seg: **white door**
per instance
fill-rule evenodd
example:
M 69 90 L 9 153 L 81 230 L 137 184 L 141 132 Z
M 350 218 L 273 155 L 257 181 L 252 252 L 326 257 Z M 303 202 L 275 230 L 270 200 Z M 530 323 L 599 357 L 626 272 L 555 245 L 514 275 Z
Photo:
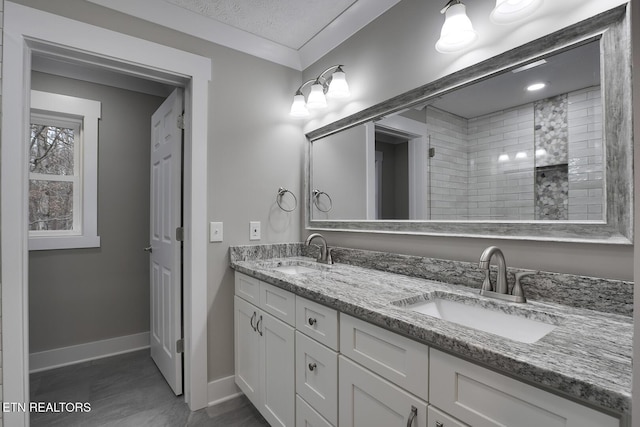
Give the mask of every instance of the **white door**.
M 178 124 L 178 117 L 182 114 L 183 102 L 183 93 L 181 89 L 176 89 L 152 116 L 151 167 L 150 246 L 150 250 L 151 344 L 151 356 L 176 395 L 182 394 L 183 387 L 182 368 L 182 354 L 178 352 L 177 340 L 182 339 L 181 242 L 176 239 L 177 228 L 182 225 L 181 210 L 181 161 L 182 131 Z

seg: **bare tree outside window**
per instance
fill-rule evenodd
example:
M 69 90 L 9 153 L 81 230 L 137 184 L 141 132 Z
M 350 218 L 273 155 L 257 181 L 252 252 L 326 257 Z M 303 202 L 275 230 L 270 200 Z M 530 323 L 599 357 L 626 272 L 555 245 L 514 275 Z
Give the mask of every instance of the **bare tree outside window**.
M 31 124 L 30 153 L 29 221 L 29 230 L 73 230 L 73 195 L 74 187 L 72 178 L 75 172 L 74 163 L 75 149 L 74 145 L 75 133 L 74 129 L 40 124 Z

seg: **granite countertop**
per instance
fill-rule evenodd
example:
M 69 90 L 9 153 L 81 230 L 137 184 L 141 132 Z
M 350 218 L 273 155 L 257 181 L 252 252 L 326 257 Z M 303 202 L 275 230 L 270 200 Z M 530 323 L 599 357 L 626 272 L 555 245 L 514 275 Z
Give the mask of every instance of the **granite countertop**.
M 529 300 L 526 304 L 509 303 L 479 296 L 476 289 L 344 264 L 324 265 L 316 263 L 314 259 L 303 257 L 290 257 L 279 259 L 231 262 L 233 269 L 340 311 L 409 337 L 428 345 L 470 360 L 537 386 L 618 414 L 631 415 L 632 351 L 633 317 Z M 472 297 L 484 305 L 499 305 L 505 311 L 527 311 L 526 317 L 549 321 L 558 325 L 554 330 L 535 343 L 522 343 L 404 309 L 401 304 L 419 300 L 422 295 L 430 292 L 446 292 L 462 299 Z M 288 274 L 272 270 L 278 265 L 305 265 L 315 270 L 305 274 Z

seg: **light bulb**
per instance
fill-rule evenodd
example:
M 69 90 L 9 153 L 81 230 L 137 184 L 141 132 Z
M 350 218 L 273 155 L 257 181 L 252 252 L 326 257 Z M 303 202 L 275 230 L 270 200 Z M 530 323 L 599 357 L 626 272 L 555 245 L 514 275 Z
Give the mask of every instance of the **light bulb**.
M 339 67 L 338 70 L 331 75 L 331 80 L 327 94 L 327 97 L 334 98 L 345 98 L 350 96 L 349 87 L 347 83 L 345 73 Z
M 445 20 L 441 32 L 441 36 L 435 46 L 437 51 L 443 53 L 452 53 L 463 49 L 468 46 L 476 40 L 477 34 L 474 30 L 471 22 L 466 13 L 466 8 L 464 4 L 458 3 L 450 6 L 446 9 L 445 16 Z
M 308 97 L 307 104 L 307 108 L 311 109 L 315 109 L 324 108 L 327 106 L 326 98 L 324 94 L 324 89 L 322 84 L 318 83 L 314 83 L 311 87 L 311 91 Z
M 291 106 L 290 115 L 294 117 L 305 117 L 309 115 L 309 112 L 306 106 L 304 95 L 300 94 L 295 94 L 293 102 Z
M 496 5 L 490 15 L 490 18 L 493 23 L 502 25 L 517 22 L 531 15 L 542 4 L 542 0 L 496 0 Z

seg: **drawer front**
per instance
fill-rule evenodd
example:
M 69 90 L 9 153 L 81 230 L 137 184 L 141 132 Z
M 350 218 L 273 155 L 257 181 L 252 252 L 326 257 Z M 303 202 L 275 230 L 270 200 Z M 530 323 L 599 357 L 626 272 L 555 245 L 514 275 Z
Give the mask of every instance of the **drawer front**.
M 260 308 L 277 318 L 292 326 L 295 326 L 295 294 L 261 281 L 260 286 Z
M 428 402 L 429 368 L 429 350 L 427 346 L 347 315 L 341 314 L 340 323 L 340 347 L 341 353 L 424 400 Z
M 430 403 L 458 419 L 475 427 L 517 426 L 522 427 L 620 427 L 620 420 L 579 404 L 455 357 L 432 349 L 431 354 Z
M 338 311 L 298 296 L 296 298 L 296 329 L 302 332 L 334 350 L 339 351 L 338 332 Z
M 256 279 L 241 273 L 235 272 L 235 295 L 236 295 L 253 304 L 259 307 L 260 293 L 260 281 Z
M 296 330 L 296 393 L 304 398 L 309 404 L 332 424 L 337 424 L 338 410 L 338 358 L 337 353 Z
M 343 356 L 339 356 L 339 388 L 340 400 L 339 427 L 381 426 L 388 427 L 422 427 L 427 425 L 427 404 L 404 390 L 363 367 L 351 361 Z
M 438 409 L 431 405 L 428 408 L 428 420 L 427 427 L 469 427 L 469 425 L 463 423 L 446 414 Z
M 298 395 L 296 398 L 296 427 L 334 427 L 326 420 L 319 414 L 307 403 Z

